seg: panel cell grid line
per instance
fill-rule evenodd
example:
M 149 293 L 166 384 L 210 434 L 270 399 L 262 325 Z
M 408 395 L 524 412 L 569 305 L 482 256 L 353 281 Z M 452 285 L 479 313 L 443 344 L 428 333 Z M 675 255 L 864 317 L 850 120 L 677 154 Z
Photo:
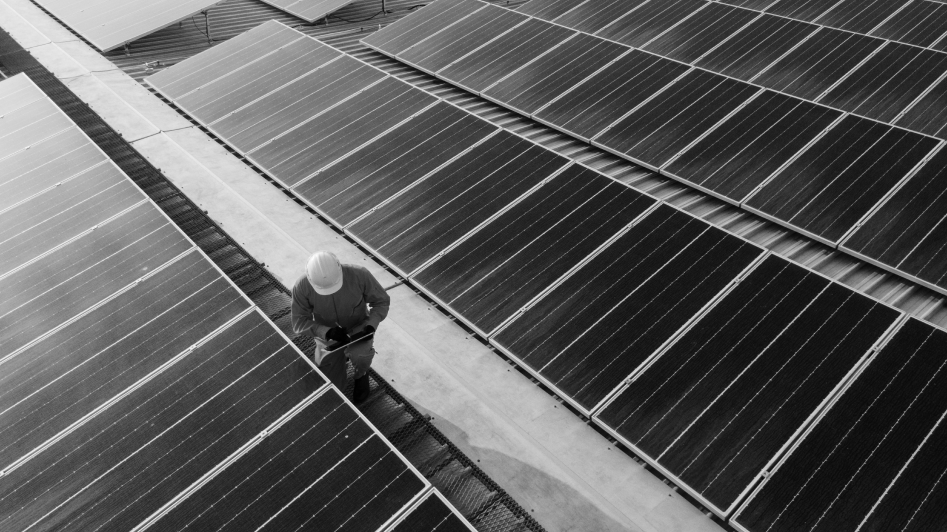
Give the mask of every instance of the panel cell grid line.
M 697 66 L 742 80 L 749 81 L 780 57 L 807 38 L 819 28 L 815 25 L 766 14 L 751 23 L 732 38 L 710 53 L 698 62 Z
M 424 490 L 426 484 L 345 400 L 336 389 L 330 388 L 311 403 L 301 409 L 282 425 L 268 433 L 262 440 L 154 522 L 149 530 L 184 531 L 302 530 L 316 527 L 321 530 L 379 530 Z
M 410 273 L 467 233 L 566 165 L 567 159 L 506 131 L 501 131 L 350 226 L 347 231 L 402 272 Z
M 299 34 L 281 23 L 274 21 L 268 21 L 204 52 L 193 56 L 149 77 L 147 82 L 172 100 L 176 100 L 210 82 L 266 55 L 276 49 L 300 38 Z
M 730 113 L 736 110 L 759 91 L 757 87 L 729 78 L 701 70 L 692 70 L 669 86 L 656 96 L 593 139 L 595 144 L 619 155 L 630 158 L 652 168 L 660 168 L 689 144 L 697 139 Z
M 917 0 L 906 5 L 902 10 L 871 32 L 871 35 L 886 39 L 893 40 L 924 47 L 929 47 L 934 45 L 935 49 L 945 51 L 941 45 L 935 45 L 947 31 L 947 5 L 938 2 L 925 0 Z
M 715 47 L 722 43 L 741 30 L 746 25 L 761 15 L 757 12 L 714 2 L 708 2 L 706 7 L 680 23 L 646 45 L 643 49 L 651 52 L 687 63 L 692 63 Z
M 731 521 L 742 531 L 786 530 L 811 531 L 900 530 L 907 532 L 942 530 L 947 524 L 944 476 L 947 470 L 942 449 L 947 403 L 947 333 L 911 317 L 878 353 L 817 423 L 778 465 Z
M 262 0 L 265 2 L 281 10 L 311 23 L 315 22 L 326 17 L 330 14 L 354 2 L 356 0 Z
M 793 156 L 822 133 L 843 114 L 839 111 L 767 90 L 717 127 L 708 135 L 687 150 L 665 168 L 666 173 L 738 204 Z
M 849 75 L 836 87 L 820 98 L 819 102 L 870 118 L 888 122 L 897 118 L 906 107 L 942 76 L 947 74 L 947 53 L 928 50 L 889 41 L 885 46 Z
M 936 148 L 938 141 L 932 138 L 851 115 L 848 115 L 770 181 L 745 203 L 749 208 L 835 245 L 857 222 Z
M 551 21 L 580 5 L 587 0 L 530 0 L 516 8 L 518 12 L 545 20 Z
M 661 205 L 507 325 L 491 339 L 495 345 L 522 363 L 579 408 L 591 412 L 642 363 L 748 267 L 764 254 L 760 248 L 666 205 Z
M 475 528 L 462 517 L 444 498 L 438 491 L 432 490 L 431 494 L 413 508 L 388 530 L 391 532 L 476 532 Z
M 947 288 L 947 221 L 944 215 L 947 211 L 947 176 L 947 151 L 941 149 L 929 161 L 866 220 L 842 245 L 847 250 L 855 253 L 877 264 L 900 271 L 943 293 Z
M 821 28 L 808 39 L 753 80 L 756 84 L 812 101 L 820 96 L 885 43 L 882 39 L 875 38 L 828 28 Z
M 518 25 L 526 21 L 529 17 L 501 7 L 486 4 L 484 8 L 469 15 L 448 28 L 420 41 L 397 56 L 399 60 L 408 63 L 428 72 L 436 72 Z M 482 3 L 478 0 L 468 0 L 474 3 Z
M 573 165 L 414 276 L 414 282 L 487 335 L 552 283 L 655 204 L 656 200 L 580 165 Z
M 895 310 L 772 254 L 619 393 L 596 416 L 597 421 L 652 461 L 721 516 L 727 515 L 789 441 L 794 437 L 902 314 Z
M 250 303 L 199 253 L 192 252 L 148 277 L 127 291 L 0 364 L 0 468 L 8 465 L 112 399 L 248 308 Z
M 583 139 L 591 139 L 601 132 L 618 117 L 627 113 L 689 70 L 686 65 L 637 50 L 633 50 L 612 63 L 536 113 L 534 118 Z
M 910 106 L 895 123 L 896 125 L 943 139 L 947 139 L 947 77 L 936 83 L 926 94 Z
M 343 228 L 371 209 L 449 161 L 497 130 L 495 126 L 445 102 L 438 103 L 368 145 L 295 187 L 293 192 Z
M 837 4 L 839 0 L 780 0 L 766 8 L 766 11 L 778 15 L 805 21 L 809 22 L 813 22 Z
M 704 0 L 668 0 L 656 1 L 652 0 L 642 5 L 630 15 L 621 18 L 597 32 L 598 36 L 625 44 L 634 47 L 640 47 L 651 41 L 676 24 L 707 4 Z
M 636 9 L 649 0 L 598 0 L 583 3 L 555 19 L 554 22 L 580 31 L 593 34 L 627 13 Z
M 251 312 L 196 348 L 99 415 L 82 425 L 25 464 L 0 478 L 0 525 L 6 530 L 21 530 L 31 527 L 83 530 L 94 530 L 103 527 L 129 531 L 193 483 L 325 383 L 288 342 L 259 312 Z
M 780 0 L 715 0 L 722 3 L 745 8 L 759 10 L 763 10 Z
M 440 70 L 437 75 L 450 81 L 472 92 L 479 93 L 510 73 L 525 65 L 564 41 L 575 33 L 568 29 L 536 19 L 531 19 L 467 56 Z
M 486 4 L 469 0 L 438 0 L 429 4 L 410 16 L 402 18 L 365 38 L 362 42 L 367 45 L 391 56 L 395 56 L 401 53 L 422 39 L 439 31 L 475 12 L 484 8 Z
M 814 22 L 827 26 L 863 34 L 867 34 L 912 0 L 842 0 Z
M 483 96 L 525 114 L 530 115 L 587 77 L 628 51 L 625 46 L 583 34 L 578 34 L 550 52 L 536 60 L 484 91 Z
M 153 2 L 142 2 L 138 0 L 102 0 L 78 3 L 71 0 L 36 0 L 38 4 L 47 10 L 101 51 L 107 52 L 202 12 L 219 3 L 222 0 L 165 0 Z

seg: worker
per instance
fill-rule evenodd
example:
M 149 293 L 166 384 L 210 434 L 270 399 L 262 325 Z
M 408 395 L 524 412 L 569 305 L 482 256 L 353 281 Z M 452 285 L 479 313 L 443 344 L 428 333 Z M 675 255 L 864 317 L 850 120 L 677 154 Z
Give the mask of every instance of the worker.
M 353 400 L 357 403 L 364 401 L 370 392 L 367 372 L 375 354 L 372 338 L 326 354 L 328 342 L 347 342 L 352 338 L 375 332 L 389 310 L 390 298 L 382 286 L 366 268 L 356 265 L 342 264 L 332 252 L 318 251 L 309 258 L 305 273 L 295 283 L 292 294 L 292 326 L 295 333 L 312 335 L 316 342 L 314 361 L 319 368 L 340 391 L 345 388 L 347 374 L 346 367 L 346 358 L 351 361 L 355 371 Z

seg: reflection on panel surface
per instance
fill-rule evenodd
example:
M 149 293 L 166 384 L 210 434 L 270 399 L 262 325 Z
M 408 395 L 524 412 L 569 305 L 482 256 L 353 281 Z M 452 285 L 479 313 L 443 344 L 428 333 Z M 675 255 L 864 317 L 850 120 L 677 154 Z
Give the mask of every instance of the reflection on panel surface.
M 898 317 L 901 313 L 785 260 L 771 255 L 598 414 L 598 419 L 723 513 L 728 512 L 767 464 Z
M 708 2 L 705 8 L 698 11 L 646 45 L 644 50 L 684 62 L 692 63 L 731 36 L 760 15 L 756 12 L 737 8 L 714 2 Z
M 656 201 L 582 166 L 573 165 L 419 273 L 414 279 L 455 311 L 486 333 L 493 330 L 545 288 L 651 206 Z
M 943 509 L 947 494 L 942 479 L 947 469 L 943 459 L 944 416 L 947 409 L 947 333 L 911 318 L 878 354 L 831 408 L 735 517 L 735 522 L 749 531 L 782 530 L 847 532 L 857 530 L 902 530 L 910 532 L 941 530 L 947 523 Z
M 493 340 L 582 406 L 590 410 L 611 392 L 663 343 L 761 254 L 759 248 L 672 208 L 662 205 L 610 245 L 495 336 Z

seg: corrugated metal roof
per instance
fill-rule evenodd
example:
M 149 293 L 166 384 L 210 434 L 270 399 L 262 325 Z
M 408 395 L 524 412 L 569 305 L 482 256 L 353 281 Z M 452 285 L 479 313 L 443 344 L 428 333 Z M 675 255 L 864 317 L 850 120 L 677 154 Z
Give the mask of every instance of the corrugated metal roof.
M 947 301 L 944 296 L 744 211 L 656 173 L 637 166 L 446 83 L 362 46 L 358 41 L 385 24 L 391 23 L 422 5 L 413 0 L 393 0 L 385 3 L 388 14 L 382 14 L 382 0 L 360 0 L 335 13 L 322 23 L 308 24 L 256 0 L 228 0 L 209 12 L 210 36 L 217 42 L 233 37 L 265 21 L 275 19 L 310 34 L 410 83 L 462 107 L 488 120 L 588 165 L 639 190 L 647 192 L 703 218 L 716 225 L 766 247 L 783 256 L 822 273 L 851 287 L 937 325 L 947 327 Z M 209 48 L 201 16 L 136 41 L 126 52 L 112 52 L 105 56 L 137 80 Z M 499 0 L 493 3 L 512 6 L 523 2 Z

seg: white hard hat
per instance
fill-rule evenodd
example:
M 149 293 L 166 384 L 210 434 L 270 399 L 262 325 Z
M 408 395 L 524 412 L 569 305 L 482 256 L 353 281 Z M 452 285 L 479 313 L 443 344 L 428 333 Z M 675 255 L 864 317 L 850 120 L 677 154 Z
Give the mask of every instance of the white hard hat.
M 324 251 L 318 251 L 311 256 L 307 264 L 307 279 L 319 295 L 331 295 L 340 289 L 343 283 L 343 276 L 340 262 L 333 253 Z

